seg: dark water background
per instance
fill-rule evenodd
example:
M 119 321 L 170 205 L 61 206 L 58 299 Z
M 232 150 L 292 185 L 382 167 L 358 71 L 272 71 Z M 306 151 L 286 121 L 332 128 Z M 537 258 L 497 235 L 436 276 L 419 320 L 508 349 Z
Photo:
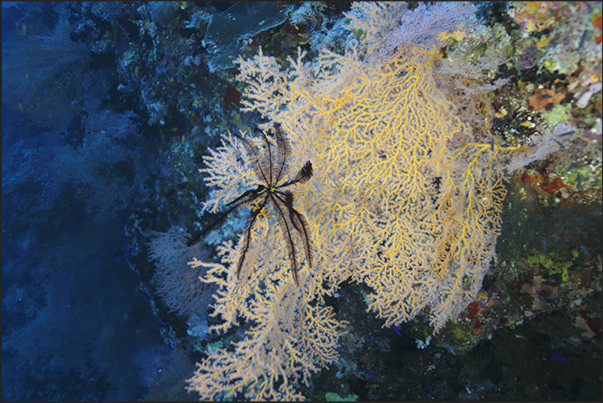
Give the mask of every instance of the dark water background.
M 45 176 L 44 154 L 48 151 L 48 146 L 38 146 L 38 138 L 44 136 L 39 130 L 25 127 L 3 109 L 2 132 L 3 179 L 2 221 L 2 394 L 3 400 L 138 400 L 143 397 L 159 361 L 168 352 L 159 334 L 160 325 L 151 311 L 148 297 L 139 290 L 140 277 L 120 259 L 120 248 L 126 241 L 123 228 L 127 212 L 99 219 L 85 211 L 85 204 L 70 188 L 59 189 L 55 195 L 43 195 L 37 179 Z
M 35 58 L 36 48 L 26 54 L 30 59 L 10 60 L 11 55 L 25 56 L 24 52 L 8 52 L 6 47 L 15 46 L 17 20 L 36 7 L 42 8 L 50 25 L 58 18 L 50 3 L 21 3 L 10 11 L 11 3 L 3 3 L 2 188 L 2 400 L 138 400 L 144 397 L 150 382 L 156 374 L 161 360 L 169 352 L 159 333 L 160 325 L 150 309 L 149 297 L 140 289 L 141 277 L 127 265 L 121 248 L 128 242 L 123 227 L 133 207 L 123 203 L 117 208 L 104 207 L 115 200 L 110 197 L 105 200 L 98 187 L 91 197 L 87 186 L 94 186 L 97 171 L 68 161 L 76 148 L 68 134 L 78 119 L 73 119 L 64 127 L 24 118 L 22 113 L 6 107 L 5 100 L 19 98 L 32 100 L 37 98 L 28 94 L 8 94 L 11 79 L 24 81 L 26 73 L 37 85 L 36 91 L 45 88 L 39 77 L 52 60 L 45 59 L 43 51 Z M 41 118 L 51 116 L 54 100 L 58 117 L 67 106 L 59 99 L 38 95 Z M 52 74 L 69 75 L 76 60 L 71 60 Z M 107 194 L 117 189 L 127 194 L 128 186 L 106 187 Z M 68 156 L 62 169 L 52 162 L 61 156 Z M 59 60 L 62 51 L 68 56 L 69 48 L 53 48 Z M 82 86 L 91 83 L 72 73 L 71 79 L 79 79 Z M 134 188 L 131 200 L 144 197 Z M 69 178 L 86 178 L 77 183 Z M 90 67 L 93 78 L 98 69 Z M 22 66 L 21 74 L 14 73 Z M 93 90 L 88 97 L 97 95 Z

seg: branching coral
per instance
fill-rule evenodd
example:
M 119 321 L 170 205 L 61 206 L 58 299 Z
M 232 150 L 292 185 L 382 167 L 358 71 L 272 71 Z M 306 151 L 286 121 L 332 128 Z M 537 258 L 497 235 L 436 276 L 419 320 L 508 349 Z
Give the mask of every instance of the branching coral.
M 157 268 L 155 274 L 158 292 L 170 310 L 175 311 L 181 316 L 187 317 L 196 313 L 202 316 L 206 315 L 207 308 L 210 302 L 213 288 L 199 281 L 199 276 L 203 274 L 201 270 L 192 268 L 186 263 L 202 252 L 198 244 L 188 248 L 186 242 L 189 237 L 187 233 L 175 225 L 164 233 L 156 233 L 149 242 L 149 258 L 155 261 Z
M 372 289 L 369 308 L 385 320 L 385 326 L 397 325 L 430 308 L 430 321 L 436 332 L 475 298 L 485 273 L 496 258 L 494 248 L 500 225 L 501 204 L 505 193 L 502 183 L 501 160 L 508 152 L 489 133 L 487 101 L 482 94 L 490 88 L 462 77 L 443 85 L 452 76 L 441 68 L 440 55 L 429 43 L 402 42 L 401 36 L 394 52 L 370 43 L 363 52 L 352 42 L 342 55 L 323 50 L 313 64 L 302 61 L 305 55 L 300 49 L 296 59 L 290 58 L 291 71 L 281 71 L 276 60 L 261 53 L 251 60 L 238 59 L 240 72 L 237 78 L 248 84 L 242 110 L 259 112 L 270 122 L 280 122 L 289 136 L 292 152 L 288 175 L 292 177 L 310 159 L 314 167 L 314 177 L 296 189 L 296 209 L 306 216 L 314 248 L 313 268 L 305 264 L 299 269 L 299 288 L 288 274 L 291 264 L 280 230 L 266 213 L 259 214 L 239 280 L 236 265 L 243 238 L 236 247 L 228 241 L 219 248 L 223 264 L 208 264 L 196 260 L 191 264 L 208 268 L 205 282 L 218 284 L 214 309 L 224 322 L 213 329 L 221 332 L 239 324 L 239 317 L 253 325 L 246 339 L 235 344 L 234 351 L 222 350 L 212 353 L 199 366 L 190 386 L 205 398 L 215 398 L 220 391 L 232 394 L 246 390 L 246 396 L 255 399 L 298 398 L 289 385 L 334 360 L 339 326 L 329 309 L 323 306 L 325 295 L 333 295 L 345 279 L 364 283 Z M 241 191 L 259 185 L 241 144 L 229 134 L 223 142 L 223 146 L 206 158 L 206 182 L 214 187 L 204 209 L 214 211 L 233 200 Z M 415 13 L 407 11 L 404 20 L 421 19 L 423 7 Z M 429 36 L 453 26 L 432 24 Z M 386 14 L 398 6 L 387 4 L 379 8 Z M 391 35 L 392 26 L 380 35 Z M 372 8 L 366 2 L 356 7 Z M 440 15 L 436 8 L 428 15 Z M 483 116 L 481 124 L 474 117 Z

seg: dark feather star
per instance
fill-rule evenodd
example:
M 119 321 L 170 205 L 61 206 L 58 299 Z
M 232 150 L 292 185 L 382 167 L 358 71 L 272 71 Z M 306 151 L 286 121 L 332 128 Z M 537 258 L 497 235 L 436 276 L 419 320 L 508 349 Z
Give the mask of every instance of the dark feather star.
M 280 183 L 288 169 L 288 158 L 290 154 L 290 145 L 287 138 L 283 133 L 280 123 L 274 121 L 274 130 L 276 142 L 276 149 L 274 149 L 264 132 L 260 132 L 266 146 L 262 151 L 244 138 L 235 134 L 242 142 L 247 153 L 251 160 L 251 164 L 257 177 L 262 183 L 254 189 L 246 191 L 227 204 L 228 208 L 211 224 L 205 228 L 194 240 L 189 241 L 190 246 L 201 236 L 205 234 L 231 212 L 243 205 L 249 204 L 264 197 L 257 207 L 252 211 L 245 230 L 242 241 L 242 250 L 237 265 L 237 279 L 240 274 L 246 254 L 250 246 L 252 229 L 260 212 L 270 202 L 275 213 L 286 245 L 291 263 L 291 270 L 295 283 L 299 286 L 298 273 L 298 266 L 293 239 L 293 228 L 298 232 L 301 238 L 309 267 L 312 268 L 312 255 L 310 237 L 308 233 L 308 225 L 305 217 L 294 208 L 294 196 L 291 190 L 285 189 L 296 184 L 303 184 L 311 178 L 313 171 L 311 162 L 307 161 L 293 179 L 284 181 Z

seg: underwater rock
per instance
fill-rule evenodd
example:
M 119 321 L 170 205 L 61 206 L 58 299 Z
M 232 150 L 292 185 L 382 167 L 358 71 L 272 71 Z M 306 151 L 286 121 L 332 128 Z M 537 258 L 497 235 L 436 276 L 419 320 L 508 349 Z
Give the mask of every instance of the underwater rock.
M 234 67 L 232 62 L 239 54 L 244 39 L 253 37 L 259 33 L 284 23 L 288 17 L 288 13 L 292 10 L 294 6 L 289 6 L 279 9 L 278 3 L 270 2 L 242 2 L 233 5 L 224 11 L 213 14 L 207 28 L 207 32 L 203 41 L 203 45 L 212 56 L 208 61 L 209 70 L 213 72 Z

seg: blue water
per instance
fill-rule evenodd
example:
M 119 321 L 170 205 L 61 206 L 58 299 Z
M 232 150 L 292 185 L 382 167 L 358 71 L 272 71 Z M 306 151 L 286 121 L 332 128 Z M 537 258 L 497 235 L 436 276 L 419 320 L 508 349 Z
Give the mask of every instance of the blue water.
M 127 209 L 105 219 L 86 213 L 86 199 L 78 196 L 68 186 L 52 188 L 39 180 L 53 181 L 46 174 L 45 156 L 53 146 L 39 146 L 37 138 L 45 134 L 35 129 L 27 128 L 3 108 L 2 133 L 3 178 L 2 221 L 2 394 L 3 400 L 136 400 L 142 398 L 145 391 L 144 374 L 135 360 L 138 354 L 154 346 L 160 352 L 163 342 L 159 335 L 160 325 L 152 314 L 148 298 L 137 290 L 141 279 L 120 260 L 119 251 L 126 238 L 123 230 Z
M 148 362 L 165 355 L 167 350 L 159 333 L 161 326 L 153 315 L 147 295 L 140 291 L 141 277 L 126 264 L 120 248 L 128 242 L 123 228 L 140 195 L 138 188 L 130 189 L 127 183 L 119 183 L 106 191 L 130 191 L 132 197 L 109 197 L 101 192 L 109 176 L 125 175 L 117 163 L 103 171 L 98 168 L 105 156 L 100 150 L 78 144 L 75 122 L 82 117 L 76 113 L 64 116 L 67 124 L 61 127 L 53 117 L 70 105 L 63 99 L 55 99 L 59 107 L 53 109 L 53 97 L 40 93 L 32 95 L 34 91 L 52 88 L 45 80 L 66 72 L 76 79 L 79 72 L 67 65 L 63 71 L 48 71 L 43 58 L 36 60 L 34 52 L 14 51 L 14 47 L 21 45 L 17 31 L 22 24 L 33 32 L 34 24 L 25 16 L 36 7 L 44 8 L 50 22 L 58 17 L 49 3 L 12 5 L 3 2 L 2 198 L 2 400 L 138 400 L 144 397 L 151 378 Z M 92 88 L 87 107 L 98 112 L 106 109 L 99 102 L 90 102 L 98 88 Z M 81 162 L 90 161 L 90 156 L 71 159 L 86 152 L 99 156 L 99 163 L 82 166 Z M 39 119 L 31 119 L 20 111 L 22 106 L 25 111 L 48 118 L 48 125 Z M 24 93 L 16 93 L 16 82 L 37 83 L 37 88 L 22 86 Z M 26 103 L 40 102 L 45 104 L 31 105 Z M 149 175 L 141 170 L 137 175 Z

